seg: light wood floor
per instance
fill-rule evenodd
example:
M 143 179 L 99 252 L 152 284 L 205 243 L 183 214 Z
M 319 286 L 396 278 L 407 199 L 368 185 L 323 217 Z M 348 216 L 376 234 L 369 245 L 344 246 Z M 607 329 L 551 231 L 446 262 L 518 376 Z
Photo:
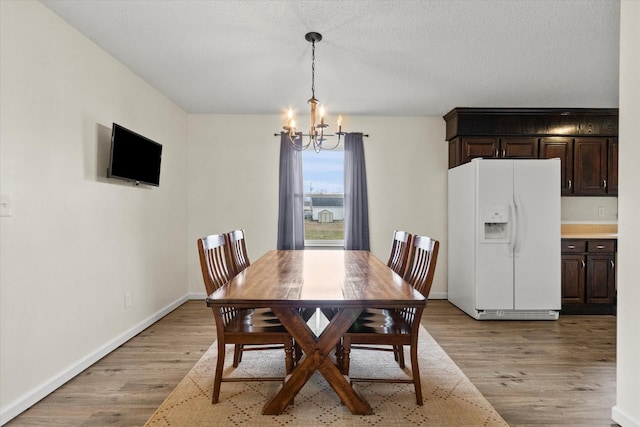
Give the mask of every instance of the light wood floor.
M 511 426 L 611 426 L 610 411 L 615 404 L 615 351 L 616 321 L 614 316 L 562 316 L 558 322 L 538 321 L 475 321 L 446 301 L 431 300 L 422 321 L 432 335 Z M 134 426 L 143 424 L 216 338 L 212 314 L 202 301 L 189 301 L 91 367 L 11 422 L 6 426 Z M 428 365 L 420 369 L 428 372 Z

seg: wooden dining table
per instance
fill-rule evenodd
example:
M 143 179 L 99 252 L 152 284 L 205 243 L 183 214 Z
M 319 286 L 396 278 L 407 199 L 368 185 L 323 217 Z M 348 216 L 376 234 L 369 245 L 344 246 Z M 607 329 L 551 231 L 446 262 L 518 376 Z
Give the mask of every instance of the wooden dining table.
M 268 252 L 208 297 L 206 301 L 208 306 L 230 306 L 252 308 L 270 308 L 276 315 L 303 351 L 303 355 L 276 393 L 268 399 L 262 410 L 262 414 L 273 415 L 282 413 L 313 374 L 318 370 L 353 414 L 367 415 L 372 413 L 369 403 L 354 390 L 348 377 L 342 374 L 339 368 L 329 355 L 362 311 L 367 308 L 425 307 L 425 297 L 368 251 L 334 250 L 303 250 L 291 251 L 273 250 Z M 328 324 L 318 336 L 308 324 L 303 313 L 317 308 L 333 313 Z

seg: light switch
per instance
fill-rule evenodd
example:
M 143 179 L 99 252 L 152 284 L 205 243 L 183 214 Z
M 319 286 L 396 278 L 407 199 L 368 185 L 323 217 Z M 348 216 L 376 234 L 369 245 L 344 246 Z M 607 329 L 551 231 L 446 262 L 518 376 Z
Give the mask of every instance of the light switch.
M 12 216 L 12 212 L 11 195 L 7 193 L 1 193 L 0 196 L 0 217 L 8 217 Z

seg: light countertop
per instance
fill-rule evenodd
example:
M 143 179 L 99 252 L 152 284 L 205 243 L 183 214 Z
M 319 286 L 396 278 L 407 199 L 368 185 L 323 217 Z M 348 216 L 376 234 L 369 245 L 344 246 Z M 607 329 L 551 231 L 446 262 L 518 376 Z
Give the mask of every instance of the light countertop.
M 618 235 L 617 224 L 581 224 L 563 223 L 561 226 L 561 238 L 592 239 L 617 239 Z

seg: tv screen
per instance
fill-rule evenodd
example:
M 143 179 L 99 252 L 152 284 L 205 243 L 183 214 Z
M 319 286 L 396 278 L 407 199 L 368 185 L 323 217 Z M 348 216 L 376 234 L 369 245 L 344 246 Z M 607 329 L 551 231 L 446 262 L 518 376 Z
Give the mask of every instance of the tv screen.
M 160 170 L 162 150 L 162 145 L 123 127 L 113 122 L 112 132 L 110 162 L 107 174 L 108 178 L 117 178 L 138 183 L 142 183 L 159 187 Z

